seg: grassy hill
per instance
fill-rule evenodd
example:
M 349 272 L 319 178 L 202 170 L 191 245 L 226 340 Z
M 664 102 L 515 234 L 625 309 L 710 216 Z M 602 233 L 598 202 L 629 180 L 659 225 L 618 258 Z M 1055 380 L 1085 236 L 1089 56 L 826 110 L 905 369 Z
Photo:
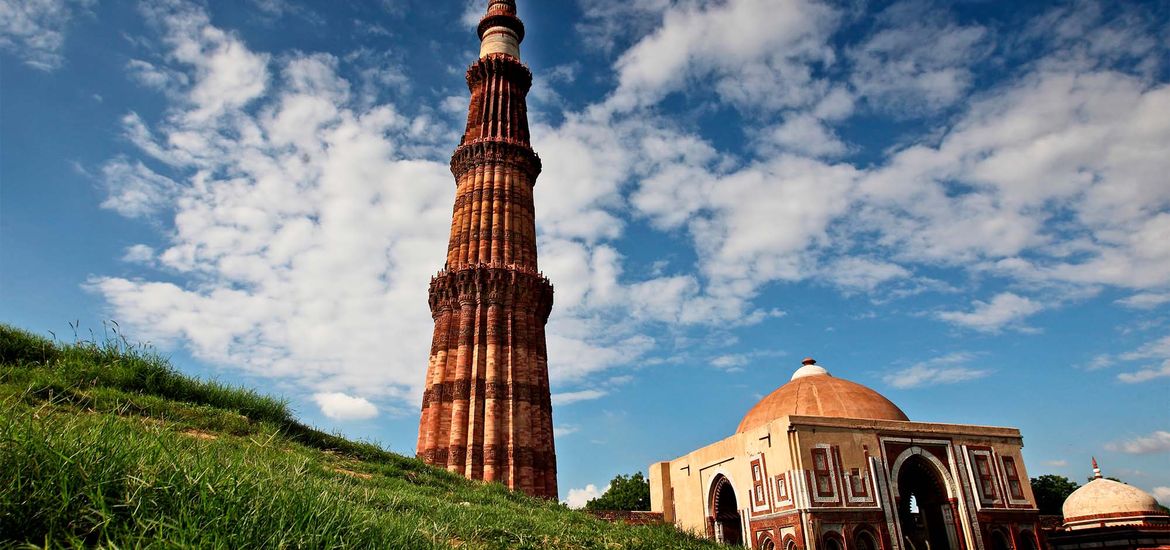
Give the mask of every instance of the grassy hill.
M 666 526 L 642 527 L 608 524 L 583 513 L 507 491 L 501 485 L 476 483 L 373 446 L 326 434 L 299 423 L 284 402 L 251 391 L 182 376 L 157 354 L 119 341 L 62 344 L 0 324 L 0 480 L 0 545 L 141 547 L 152 546 L 202 547 L 510 548 L 686 549 L 716 547 Z

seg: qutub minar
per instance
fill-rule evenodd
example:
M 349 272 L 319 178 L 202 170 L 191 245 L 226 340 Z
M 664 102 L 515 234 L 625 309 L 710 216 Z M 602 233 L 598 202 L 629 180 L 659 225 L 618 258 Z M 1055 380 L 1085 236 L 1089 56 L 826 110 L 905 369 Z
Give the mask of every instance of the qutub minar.
M 553 287 L 537 268 L 533 188 L 542 164 L 530 145 L 526 100 L 533 75 L 520 61 L 519 47 L 525 28 L 516 15 L 515 0 L 489 0 L 487 12 L 477 28 L 481 43 L 480 57 L 465 73 L 471 96 L 466 131 L 450 162 L 457 186 L 446 265 L 430 284 L 429 302 L 435 323 L 416 452 L 423 461 L 478 480 L 491 481 L 543 498 L 558 498 L 545 332 L 553 301 Z

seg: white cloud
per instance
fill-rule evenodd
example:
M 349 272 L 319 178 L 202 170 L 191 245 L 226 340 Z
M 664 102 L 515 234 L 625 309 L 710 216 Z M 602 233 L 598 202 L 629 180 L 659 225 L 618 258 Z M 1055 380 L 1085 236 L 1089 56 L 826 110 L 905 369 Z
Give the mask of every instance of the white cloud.
M 976 301 L 972 303 L 973 307 L 972 311 L 944 311 L 937 314 L 938 318 L 953 324 L 983 332 L 997 332 L 1008 326 L 1015 324 L 1027 317 L 1044 309 L 1042 305 L 1030 299 L 1008 292 L 1004 292 L 993 297 L 990 302 Z
M 853 111 L 849 91 L 822 86 L 806 100 L 791 102 L 778 140 L 789 145 L 789 153 L 761 150 L 759 157 L 740 164 L 693 135 L 669 129 L 648 112 L 626 115 L 610 141 L 643 153 L 629 202 L 663 231 L 688 230 L 699 260 L 699 277 L 678 276 L 678 302 L 687 304 L 685 317 L 709 322 L 744 314 L 761 285 L 837 273 L 836 284 L 848 292 L 869 291 L 884 282 L 907 277 L 913 264 L 994 274 L 1035 287 L 1065 285 L 1072 294 L 1088 292 L 1094 284 L 1157 289 L 1170 279 L 1170 248 L 1161 236 L 1170 231 L 1170 190 L 1158 175 L 1170 171 L 1166 156 L 1153 154 L 1147 144 L 1170 142 L 1170 121 L 1154 113 L 1170 107 L 1170 88 L 1106 70 L 1076 70 L 1039 63 L 972 101 L 950 126 L 890 153 L 888 160 L 869 169 L 802 158 L 791 153 L 822 155 L 841 151 L 825 122 Z M 756 63 L 762 55 L 748 28 L 743 44 L 725 47 L 714 34 L 722 22 L 747 14 L 765 3 L 744 1 L 702 7 L 679 4 L 666 10 L 662 26 L 625 53 L 617 65 L 621 79 L 607 107 L 632 108 L 657 102 L 667 93 L 702 80 L 694 75 L 715 76 L 734 73 L 748 90 L 754 77 L 742 65 Z M 876 33 L 870 46 L 883 53 L 878 61 L 919 70 L 903 80 L 941 81 L 928 73 L 959 75 L 939 90 L 917 89 L 928 97 L 915 100 L 933 110 L 967 96 L 969 58 L 986 49 L 986 29 L 945 24 L 955 32 L 924 38 L 914 33 L 935 31 L 911 24 L 900 35 Z M 991 332 L 1013 325 L 1042 308 L 1035 300 L 1004 292 L 972 311 L 945 311 L 940 319 Z M 649 127 L 674 139 L 672 147 L 648 147 L 646 139 L 626 141 L 626 136 Z M 705 56 L 724 47 L 741 48 L 713 60 Z M 825 33 L 808 29 L 809 44 L 823 41 Z M 798 3 L 771 3 L 777 14 Z M 900 296 L 940 287 L 927 283 Z M 742 107 L 750 103 L 726 95 L 724 100 Z M 835 15 L 828 13 L 825 29 L 833 29 Z M 822 58 L 801 58 L 805 66 Z M 866 259 L 852 254 L 866 249 Z
M 1147 343 L 1136 350 L 1119 355 L 1119 360 L 1130 362 L 1154 360 L 1156 364 L 1136 371 L 1118 374 L 1117 379 L 1124 383 L 1141 383 L 1160 378 L 1170 377 L 1170 335 Z
M 1129 366 L 1133 363 L 1148 362 L 1154 362 L 1134 371 L 1119 373 L 1116 378 L 1123 383 L 1141 383 L 1160 378 L 1170 377 L 1170 336 L 1166 336 L 1159 339 L 1148 342 L 1134 350 L 1118 354 L 1101 354 L 1094 357 L 1088 364 L 1084 366 L 1085 370 L 1093 371 L 1107 368 Z
M 1170 292 L 1166 293 L 1140 293 L 1132 295 L 1117 301 L 1117 303 L 1126 307 L 1134 309 L 1152 309 L 1164 304 L 1170 303 Z
M 581 114 L 567 113 L 565 122 L 557 128 L 536 125 L 534 146 L 545 160 L 545 170 L 536 189 L 542 268 L 557 285 L 557 304 L 549 327 L 550 367 L 554 380 L 573 379 L 615 366 L 632 363 L 658 344 L 646 329 L 647 323 L 688 324 L 720 322 L 751 323 L 767 317 L 767 312 L 745 312 L 746 301 L 713 296 L 705 292 L 696 276 L 654 272 L 649 278 L 629 277 L 622 272 L 623 258 L 610 242 L 621 237 L 625 227 L 621 219 L 623 188 L 633 177 L 668 185 L 677 174 L 677 163 L 685 163 L 697 179 L 708 179 L 708 172 L 700 166 L 714 157 L 709 145 L 695 137 L 681 134 L 665 122 L 638 118 L 610 120 L 606 115 L 593 111 Z M 701 189 L 676 188 L 673 192 L 664 188 L 661 196 L 641 197 L 655 208 L 661 205 L 665 225 L 675 222 L 669 213 L 680 197 L 705 192 Z M 559 361 L 555 357 L 571 357 L 573 361 Z
M 1167 360 L 1160 366 L 1153 367 L 1128 373 L 1121 373 L 1117 375 L 1118 380 L 1124 383 L 1141 383 L 1157 379 L 1170 377 L 1170 360 Z
M 846 291 L 864 291 L 869 292 L 884 283 L 909 277 L 911 272 L 899 265 L 881 260 L 858 257 L 847 257 L 836 260 L 825 268 L 823 275 Z
M 1147 74 L 1155 71 L 1160 61 L 1159 45 L 1164 43 L 1165 32 L 1159 16 L 1143 3 L 1111 3 L 1091 1 L 1083 1 L 1058 5 L 1030 22 L 1022 38 L 1034 41 L 1052 53 L 1045 63 L 1060 67 L 1097 68 L 1130 64 L 1138 71 Z
M 749 358 L 743 354 L 731 354 L 716 357 L 710 361 L 712 366 L 732 372 L 741 371 L 743 366 L 749 362 Z
M 275 24 L 277 19 L 288 16 L 296 16 L 308 22 L 319 26 L 324 24 L 322 17 L 311 10 L 303 4 L 288 0 L 247 0 L 259 12 L 263 21 L 268 24 Z M 383 0 L 383 5 L 388 5 L 393 0 Z
M 1147 436 L 1142 436 L 1127 440 L 1106 444 L 1107 450 L 1122 452 L 1130 454 L 1149 454 L 1170 451 L 1170 431 L 1164 431 L 1160 430 L 1154 432 Z
M 552 402 L 554 406 L 559 406 L 572 404 L 578 402 L 597 399 L 607 395 L 607 392 L 600 390 L 581 390 L 572 392 L 556 393 L 552 394 Z
M 1164 486 L 1158 486 L 1151 489 L 1151 494 L 1160 502 L 1164 505 L 1170 504 L 1170 487 Z
M 187 84 L 188 79 L 184 73 L 162 67 L 140 59 L 132 59 L 127 62 L 126 69 L 131 78 L 144 86 L 161 91 L 170 91 L 175 88 Z
M 679 2 L 663 12 L 661 26 L 623 53 L 616 64 L 619 85 L 609 100 L 608 107 L 621 111 L 653 104 L 669 93 L 682 89 L 688 82 L 714 76 L 716 90 L 723 99 L 740 106 L 772 109 L 811 104 L 824 94 L 825 84 L 812 76 L 809 63 L 832 63 L 834 53 L 824 43 L 836 25 L 838 14 L 827 5 L 803 0 L 734 0 L 729 2 L 706 4 Z
M 763 363 L 767 365 L 773 365 L 776 358 L 785 355 L 785 353 L 777 350 L 757 350 L 748 352 L 727 354 L 716 356 L 710 360 L 710 364 L 717 368 L 726 370 L 730 372 L 737 372 L 743 370 L 743 368 L 753 363 Z
M 814 157 L 831 157 L 838 156 L 846 152 L 847 147 L 823 122 L 810 115 L 796 115 L 788 118 L 781 124 L 764 132 L 759 146 L 766 149 L 770 145 L 781 151 L 786 151 Z
M 432 131 L 390 105 L 360 106 L 349 92 L 349 83 L 337 75 L 337 61 L 328 55 L 293 54 L 282 58 L 276 79 L 268 75 L 268 55 L 251 52 L 236 36 L 211 26 L 206 14 L 185 4 L 151 4 L 150 15 L 171 48 L 161 62 L 189 78 L 167 95 L 173 103 L 164 120 L 152 126 L 133 113 L 125 118 L 127 135 L 144 153 L 168 164 L 181 184 L 173 187 L 140 172 L 140 164 L 116 159 L 106 166 L 138 177 L 113 180 L 137 184 L 112 193 L 106 205 L 128 215 L 170 212 L 174 227 L 155 257 L 160 267 L 192 282 L 185 284 L 113 277 L 97 277 L 88 285 L 106 298 L 117 316 L 154 343 L 183 343 L 199 359 L 293 381 L 319 392 L 369 391 L 395 399 L 417 399 L 421 392 L 420 368 L 425 368 L 431 321 L 426 302 L 417 298 L 443 260 L 434 253 L 444 249 L 453 197 L 446 163 L 425 160 L 445 131 Z
M 701 272 L 707 282 L 711 302 L 694 304 L 691 314 L 706 319 L 726 318 L 745 309 L 745 303 L 762 283 L 777 280 L 800 281 L 815 271 L 815 247 L 829 244 L 830 223 L 846 211 L 857 172 L 849 165 L 830 165 L 812 159 L 783 155 L 725 175 L 710 172 L 700 167 L 677 167 L 663 171 L 661 176 L 646 178 L 631 198 L 632 203 L 664 230 L 685 224 L 699 256 Z M 722 307 L 724 314 L 713 313 Z
M 634 131 L 628 126 L 614 129 L 594 118 L 569 113 L 563 124 L 555 129 L 538 123 L 533 126 L 533 146 L 544 158 L 544 170 L 534 189 L 534 197 L 540 217 L 537 222 L 542 244 L 551 238 L 578 239 L 591 243 L 620 236 L 624 223 L 608 210 L 619 205 L 619 187 L 636 161 L 633 152 L 627 149 L 615 134 Z
M 662 15 L 673 4 L 672 0 L 578 0 L 578 5 L 582 12 L 582 21 L 577 24 L 576 29 L 583 43 L 587 46 L 608 53 L 618 47 L 627 45 L 639 39 L 661 23 Z
M 65 44 L 67 27 L 77 13 L 87 11 L 97 0 L 0 0 L 0 48 L 24 60 L 27 65 L 43 71 L 49 71 L 59 68 L 64 61 L 62 50 Z
M 476 28 L 478 24 L 486 12 L 486 3 L 482 0 L 465 0 L 462 14 L 460 20 L 463 25 L 469 28 Z
M 178 184 L 172 180 L 155 172 L 139 161 L 131 161 L 125 158 L 120 157 L 107 162 L 101 170 L 107 194 L 106 200 L 101 203 L 101 207 L 113 210 L 124 216 L 135 218 L 153 215 L 172 203 L 180 191 Z
M 127 248 L 122 259 L 127 262 L 134 263 L 148 263 L 154 260 L 155 256 L 155 250 L 149 246 L 141 244 L 136 244 Z
M 1039 71 L 1030 73 L 974 103 L 938 144 L 916 143 L 897 152 L 881 167 L 868 173 L 859 186 L 864 206 L 856 222 L 858 228 L 880 232 L 880 244 L 902 260 L 973 266 L 1019 280 L 1037 283 L 1105 284 L 1140 289 L 1162 288 L 1170 277 L 1170 246 L 1163 237 L 1170 228 L 1170 190 L 1161 174 L 1170 171 L 1170 157 L 1155 153 L 1148 144 L 1170 142 L 1170 118 L 1156 115 L 1170 108 L 1170 85 L 1152 85 L 1130 75 L 1112 72 Z
M 972 368 L 965 365 L 975 358 L 973 354 L 961 352 L 957 352 L 914 364 L 907 368 L 892 372 L 883 376 L 884 381 L 894 387 L 904 389 L 923 387 L 945 384 L 952 384 L 986 377 L 992 372 L 987 369 Z
M 586 487 L 578 489 L 574 488 L 569 490 L 567 497 L 563 502 L 571 509 L 582 509 L 588 501 L 598 498 L 609 490 L 609 486 L 599 489 L 593 484 L 587 484 Z
M 1113 366 L 1114 366 L 1116 358 L 1106 354 L 1102 354 L 1094 357 L 1089 363 L 1083 366 L 1084 369 L 1090 371 L 1099 370 Z
M 329 418 L 342 421 L 349 420 L 361 420 L 373 418 L 379 413 L 377 407 L 365 398 L 351 396 L 344 393 L 335 393 L 318 393 L 313 396 L 314 401 L 318 404 L 323 414 Z
M 1058 459 L 1045 461 L 1042 463 L 1047 466 L 1058 468 L 1062 468 L 1068 466 L 1068 461 L 1064 459 Z
M 193 85 L 187 94 L 193 108 L 184 113 L 190 122 L 199 124 L 241 107 L 264 94 L 268 81 L 268 55 L 253 53 L 239 38 L 212 25 L 206 12 L 180 0 L 161 0 L 141 5 L 143 10 L 149 18 L 164 29 L 163 40 L 170 48 L 169 54 L 172 59 L 194 70 Z
M 572 434 L 578 432 L 580 428 L 575 425 L 559 425 L 554 427 L 554 436 L 559 438 L 560 437 L 564 437 Z
M 985 46 L 989 32 L 981 26 L 961 26 L 952 22 L 925 1 L 909 0 L 893 4 L 877 16 L 878 26 L 863 43 L 851 49 L 848 56 L 852 64 L 851 82 L 859 94 L 865 96 L 872 105 L 888 113 L 897 115 L 916 114 L 947 107 L 965 96 L 974 78 L 970 67 L 990 49 Z
M 1121 359 L 1128 361 L 1134 361 L 1155 358 L 1170 358 L 1170 335 L 1148 342 L 1140 347 L 1136 350 L 1122 354 Z

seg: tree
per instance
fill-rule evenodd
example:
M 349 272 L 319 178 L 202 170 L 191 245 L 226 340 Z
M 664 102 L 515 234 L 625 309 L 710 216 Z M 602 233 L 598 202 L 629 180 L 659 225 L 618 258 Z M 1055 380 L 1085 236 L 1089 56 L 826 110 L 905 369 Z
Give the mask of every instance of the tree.
M 588 501 L 584 507 L 588 510 L 607 510 L 646 511 L 650 510 L 650 489 L 649 482 L 644 478 L 643 473 L 639 472 L 630 476 L 618 475 L 611 481 L 609 487 L 604 494 L 597 498 Z
M 1062 515 L 1062 507 L 1064 502 L 1072 492 L 1079 488 L 1078 484 L 1063 476 L 1053 475 L 1043 475 L 1030 480 L 1039 510 L 1041 515 Z

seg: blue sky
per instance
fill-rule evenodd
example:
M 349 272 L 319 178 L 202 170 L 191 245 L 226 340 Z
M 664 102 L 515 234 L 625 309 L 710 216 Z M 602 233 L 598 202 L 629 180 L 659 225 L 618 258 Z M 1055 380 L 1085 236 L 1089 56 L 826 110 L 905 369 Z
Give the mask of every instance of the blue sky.
M 527 0 L 519 6 L 529 31 L 521 50 L 536 79 L 529 98 L 534 144 L 546 167 L 535 189 L 541 266 L 557 288 L 549 338 L 561 496 L 578 503 L 611 479 L 728 436 L 753 403 L 789 378 L 804 356 L 888 396 L 916 420 L 1020 427 L 1030 476 L 1053 472 L 1083 482 L 1094 454 L 1107 472 L 1170 501 L 1170 7 L 1160 2 L 819 2 L 811 0 Z M 0 318 L 69 340 L 76 320 L 83 338 L 115 319 L 128 339 L 154 344 L 185 371 L 286 395 L 306 421 L 412 455 L 431 328 L 425 289 L 442 264 L 455 188 L 446 164 L 462 129 L 468 98 L 462 74 L 479 50 L 473 29 L 482 7 L 475 2 L 398 0 L 376 2 L 0 0 Z

